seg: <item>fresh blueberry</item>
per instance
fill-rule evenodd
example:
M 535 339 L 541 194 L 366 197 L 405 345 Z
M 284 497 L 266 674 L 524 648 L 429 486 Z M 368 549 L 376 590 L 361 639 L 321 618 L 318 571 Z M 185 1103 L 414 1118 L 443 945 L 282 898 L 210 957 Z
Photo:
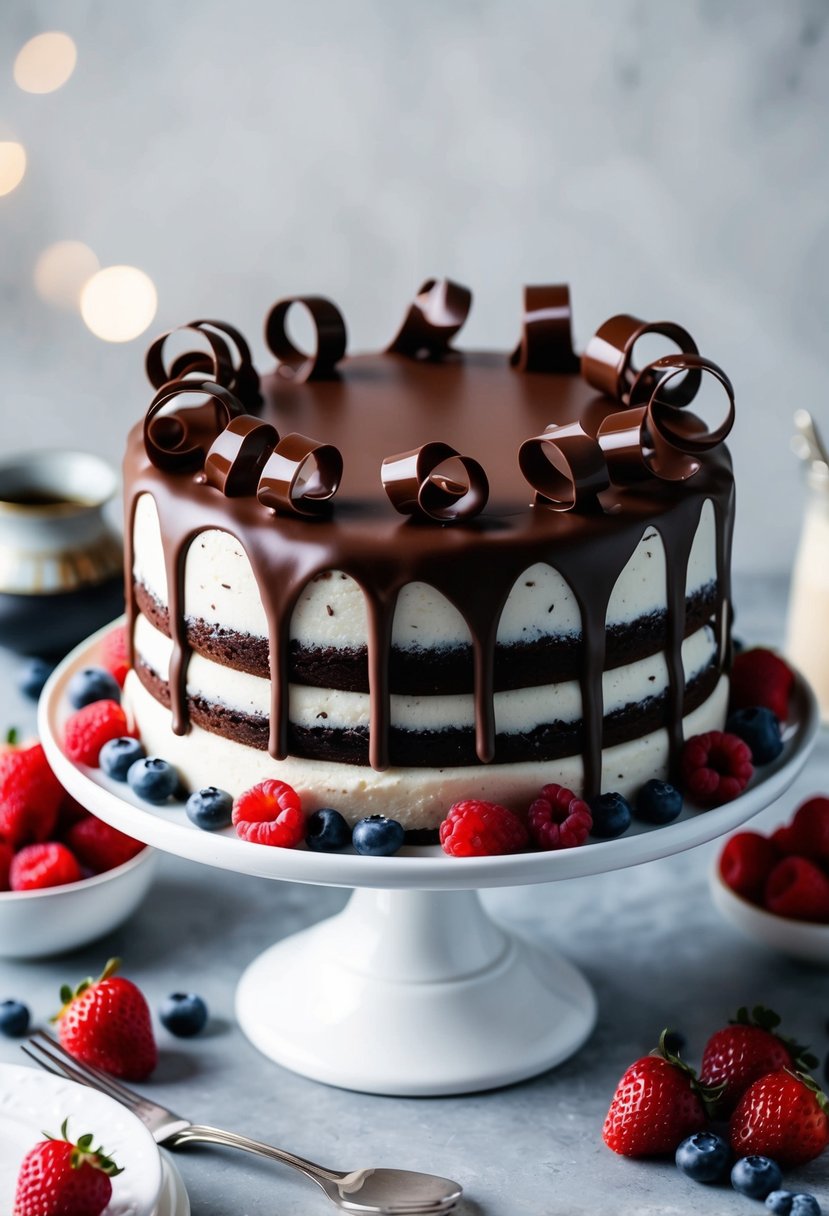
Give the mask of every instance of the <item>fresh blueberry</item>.
M 335 852 L 345 847 L 351 840 L 351 830 L 347 822 L 339 812 L 330 808 L 323 808 L 312 813 L 308 818 L 306 825 L 306 844 L 312 851 L 327 852 Z
M 147 757 L 134 761 L 127 772 L 127 781 L 133 792 L 146 801 L 155 804 L 161 804 L 167 801 L 178 788 L 179 778 L 176 769 L 166 761 L 157 757 Z
M 683 1140 L 676 1150 L 675 1159 L 678 1169 L 693 1181 L 703 1183 L 717 1182 L 725 1176 L 731 1157 L 731 1151 L 727 1142 L 721 1137 L 713 1133 L 701 1132 L 692 1135 Z
M 790 1216 L 822 1216 L 822 1209 L 816 1197 L 809 1193 L 798 1193 L 793 1195 L 790 1211 Z
M 356 850 L 363 855 L 388 856 L 397 853 L 404 843 L 405 833 L 401 824 L 395 820 L 379 815 L 372 815 L 358 821 L 353 828 L 352 841 Z
M 67 689 L 68 698 L 74 709 L 80 709 L 94 702 L 102 700 L 113 700 L 120 703 L 121 691 L 119 685 L 110 672 L 100 667 L 87 667 L 75 673 L 69 682 Z
M 126 782 L 129 770 L 133 763 L 144 758 L 146 754 L 139 740 L 131 737 L 120 737 L 108 741 L 102 748 L 99 754 L 99 766 L 106 775 L 118 781 Z
M 778 757 L 783 750 L 780 723 L 772 711 L 764 707 L 754 707 L 737 710 L 729 716 L 726 723 L 726 731 L 738 736 L 749 746 L 754 764 L 759 765 L 767 764 Z
M 16 1000 L 8 999 L 0 1003 L 0 1033 L 10 1037 L 22 1037 L 28 1032 L 30 1020 L 30 1011 L 26 1005 Z
M 769 1158 L 761 1155 L 750 1155 L 736 1160 L 731 1172 L 731 1184 L 736 1191 L 752 1199 L 764 1199 L 772 1192 L 780 1188 L 782 1180 L 782 1172 L 778 1164 Z
M 227 827 L 231 822 L 233 799 L 231 794 L 212 786 L 194 792 L 187 798 L 185 808 L 188 817 L 195 826 L 206 831 L 214 831 Z
M 765 1200 L 765 1207 L 776 1216 L 790 1216 L 794 1194 L 786 1190 L 774 1190 L 768 1194 Z
M 174 993 L 167 998 L 159 1010 L 159 1018 L 166 1029 L 177 1037 L 191 1037 L 203 1031 L 208 1019 L 208 1010 L 205 1001 L 196 994 Z
M 40 658 L 28 658 L 19 668 L 16 681 L 18 690 L 25 696 L 34 701 L 38 699 L 46 681 L 54 668 L 54 664 Z
M 631 809 L 629 803 L 621 794 L 613 792 L 600 795 L 589 801 L 593 822 L 590 834 L 596 838 L 610 839 L 618 837 L 627 830 L 631 822 Z
M 651 779 L 638 792 L 636 800 L 636 815 L 638 819 L 651 824 L 661 825 L 669 823 L 678 817 L 682 809 L 683 800 L 680 791 L 667 782 Z

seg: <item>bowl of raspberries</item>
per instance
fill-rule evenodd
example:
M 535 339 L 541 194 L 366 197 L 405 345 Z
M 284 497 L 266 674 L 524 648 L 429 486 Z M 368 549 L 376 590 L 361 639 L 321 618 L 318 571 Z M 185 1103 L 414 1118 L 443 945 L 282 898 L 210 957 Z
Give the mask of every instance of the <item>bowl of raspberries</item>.
M 807 962 L 829 965 L 829 797 L 816 794 L 799 805 L 788 822 L 767 833 L 745 830 L 731 836 L 722 848 L 711 875 L 711 890 L 716 907 L 744 934 L 782 953 Z
M 126 920 L 140 905 L 155 875 L 157 856 L 152 850 L 93 816 L 64 791 L 48 764 L 42 748 L 35 740 L 18 746 L 13 737 L 0 747 L 0 958 L 33 958 L 69 951 L 105 935 Z

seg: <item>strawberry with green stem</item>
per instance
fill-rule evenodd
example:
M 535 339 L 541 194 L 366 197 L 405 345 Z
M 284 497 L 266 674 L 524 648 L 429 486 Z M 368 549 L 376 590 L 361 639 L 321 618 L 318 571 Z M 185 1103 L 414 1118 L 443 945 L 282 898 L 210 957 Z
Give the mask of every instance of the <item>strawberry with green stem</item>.
M 45 1133 L 46 1139 L 32 1148 L 22 1162 L 17 1181 L 13 1216 L 95 1216 L 99 1216 L 110 1203 L 112 1192 L 111 1179 L 123 1172 L 101 1148 L 93 1148 L 93 1134 L 87 1133 L 74 1142 L 68 1136 L 68 1118 L 62 1124 L 60 1138 L 54 1138 Z
M 801 1165 L 818 1157 L 829 1143 L 829 1100 L 809 1075 L 781 1069 L 760 1078 L 751 1084 L 738 1103 L 730 1121 L 729 1132 L 731 1147 L 740 1156 L 758 1155 L 770 1157 L 785 1169 Z
M 788 1069 L 803 1072 L 817 1066 L 819 1060 L 804 1046 L 778 1033 L 781 1018 L 773 1011 L 758 1004 L 750 1013 L 747 1007 L 741 1007 L 727 1026 L 715 1032 L 704 1047 L 699 1079 L 707 1087 L 721 1086 L 722 1090 L 715 1112 L 721 1116 L 729 1116 L 743 1094 L 753 1082 L 763 1076 L 781 1069 Z
M 116 974 L 121 960 L 110 959 L 98 980 L 86 979 L 74 991 L 66 984 L 61 990 L 62 1008 L 53 1020 L 58 1024 L 58 1035 L 62 1046 L 80 1061 L 97 1067 L 115 1076 L 130 1080 L 144 1080 L 153 1070 L 157 1062 L 157 1049 L 153 1034 L 150 1012 L 144 996 L 133 982 Z

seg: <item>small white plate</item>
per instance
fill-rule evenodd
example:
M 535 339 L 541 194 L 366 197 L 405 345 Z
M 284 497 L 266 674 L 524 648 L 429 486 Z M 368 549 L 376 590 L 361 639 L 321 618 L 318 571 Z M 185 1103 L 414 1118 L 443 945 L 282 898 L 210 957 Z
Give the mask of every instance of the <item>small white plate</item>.
M 162 1161 L 154 1140 L 142 1123 L 124 1107 L 99 1092 L 30 1067 L 2 1064 L 0 1068 L 0 1213 L 12 1212 L 19 1167 L 27 1152 L 42 1139 L 44 1130 L 57 1137 L 64 1119 L 69 1118 L 69 1134 L 75 1137 L 92 1131 L 96 1146 L 102 1145 L 125 1171 L 112 1180 L 113 1194 L 105 1216 L 169 1216 L 179 1216 L 180 1207 L 162 1207 Z
M 163 1180 L 161 1196 L 154 1216 L 191 1216 L 191 1209 L 188 1195 L 180 1174 L 174 1162 L 166 1154 L 162 1153 Z
M 710 874 L 710 888 L 714 904 L 727 920 L 748 937 L 775 951 L 796 959 L 829 968 L 829 925 L 795 920 L 774 914 L 748 901 L 729 888 L 720 875 L 718 857 Z

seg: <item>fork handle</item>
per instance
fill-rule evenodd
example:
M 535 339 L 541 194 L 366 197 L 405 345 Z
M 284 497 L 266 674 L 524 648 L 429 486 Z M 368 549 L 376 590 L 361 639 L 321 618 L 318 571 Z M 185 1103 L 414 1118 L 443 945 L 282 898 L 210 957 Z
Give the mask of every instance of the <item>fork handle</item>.
M 243 1135 L 205 1125 L 193 1124 L 175 1133 L 163 1141 L 165 1147 L 176 1148 L 193 1143 L 205 1143 L 235 1148 L 280 1162 L 297 1170 L 312 1180 L 320 1184 L 324 1182 L 338 1182 L 345 1176 L 341 1173 L 326 1169 L 318 1164 L 266 1143 L 257 1141 Z

